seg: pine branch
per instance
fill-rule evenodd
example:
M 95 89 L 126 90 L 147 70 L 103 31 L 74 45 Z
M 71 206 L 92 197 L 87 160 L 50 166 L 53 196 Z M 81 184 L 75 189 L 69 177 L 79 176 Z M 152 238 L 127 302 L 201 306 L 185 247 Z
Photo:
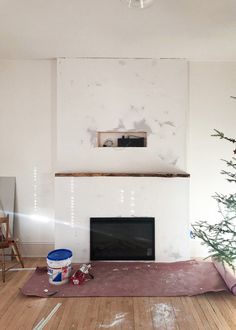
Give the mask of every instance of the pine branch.
M 216 193 L 213 197 L 218 203 L 218 211 L 222 219 L 221 221 L 216 223 L 212 225 L 205 221 L 196 222 L 192 225 L 193 231 L 193 237 L 197 237 L 201 239 L 204 245 L 208 246 L 208 250 L 211 256 L 224 263 L 226 263 L 235 270 L 236 250 L 236 193 L 227 195 L 223 194 Z M 222 170 L 221 174 L 225 176 L 228 182 L 236 182 L 236 158 L 234 157 L 230 160 L 223 160 L 229 170 Z M 236 143 L 236 139 L 227 137 L 221 132 L 215 129 L 215 134 L 211 135 L 218 137 L 227 141 L 231 143 Z M 236 153 L 236 148 L 233 152 Z
M 236 139 L 232 138 L 228 138 L 228 137 L 224 135 L 224 133 L 219 131 L 215 129 L 213 130 L 217 133 L 216 134 L 212 134 L 211 136 L 218 137 L 221 139 L 224 139 L 230 142 L 235 143 L 236 143 Z
M 221 236 L 217 241 L 215 235 L 210 233 L 210 229 L 209 231 L 205 230 L 209 227 L 216 229 L 213 225 L 209 225 L 204 221 L 201 222 L 199 222 L 194 225 L 192 225 L 194 234 L 202 240 L 204 245 L 207 245 L 212 256 L 218 260 L 226 263 L 232 267 L 234 270 L 234 261 L 236 258 L 236 250 L 235 235 L 232 236 L 232 239 L 223 239 Z M 218 231 L 217 236 L 220 235 Z
M 222 215 L 224 218 L 224 215 L 220 207 L 222 203 L 228 210 L 236 211 L 236 194 L 231 194 L 227 195 L 216 193 L 215 194 L 213 197 L 218 203 L 219 211 Z
M 232 160 L 234 160 L 235 162 L 236 160 L 236 158 L 234 157 L 231 158 L 233 159 L 229 161 L 228 161 L 224 159 L 220 159 L 224 162 L 225 162 L 228 167 L 234 167 L 232 168 L 236 170 L 236 162 L 234 163 Z
M 222 169 L 221 174 L 228 176 L 228 179 L 227 180 L 231 182 L 232 181 L 236 181 L 236 173 L 234 173 L 227 171 L 223 170 Z

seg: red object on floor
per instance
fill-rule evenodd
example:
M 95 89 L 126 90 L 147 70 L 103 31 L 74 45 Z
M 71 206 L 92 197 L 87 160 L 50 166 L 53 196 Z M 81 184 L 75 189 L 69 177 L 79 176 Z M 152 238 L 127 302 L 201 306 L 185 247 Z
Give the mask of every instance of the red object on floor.
M 79 270 L 75 272 L 72 276 L 70 280 L 71 280 L 74 285 L 79 285 L 83 284 L 83 283 L 85 280 L 85 274 L 83 273 Z
M 192 260 L 188 261 L 170 263 L 140 262 L 96 262 L 92 263 L 92 272 L 95 279 L 86 281 L 81 285 L 77 286 L 70 282 L 56 287 L 57 293 L 52 297 L 101 296 L 128 296 L 133 297 L 144 296 L 191 296 L 207 292 L 228 291 L 228 288 L 212 262 L 200 262 Z M 23 294 L 31 296 L 47 297 L 50 293 L 55 291 L 55 286 L 48 283 L 48 274 L 41 272 L 35 272 L 26 283 L 21 290 Z M 74 265 L 75 270 L 79 268 L 79 265 Z M 43 291 L 47 289 L 47 294 Z

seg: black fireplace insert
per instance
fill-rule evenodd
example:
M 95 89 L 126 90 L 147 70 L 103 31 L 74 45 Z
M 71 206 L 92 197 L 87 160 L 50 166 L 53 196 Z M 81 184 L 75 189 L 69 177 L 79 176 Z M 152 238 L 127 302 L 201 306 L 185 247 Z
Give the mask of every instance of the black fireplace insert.
M 150 217 L 107 217 L 105 218 L 90 218 L 90 259 L 93 260 L 155 260 L 155 219 Z

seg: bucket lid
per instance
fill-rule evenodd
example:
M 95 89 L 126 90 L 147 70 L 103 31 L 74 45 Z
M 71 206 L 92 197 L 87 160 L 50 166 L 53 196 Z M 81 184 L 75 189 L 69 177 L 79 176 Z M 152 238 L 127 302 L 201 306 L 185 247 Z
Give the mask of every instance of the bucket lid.
M 71 251 L 67 249 L 56 249 L 58 250 L 54 250 L 50 252 L 49 253 L 47 257 L 47 259 L 54 261 L 59 261 L 67 259 L 71 257 L 72 257 L 72 251 Z

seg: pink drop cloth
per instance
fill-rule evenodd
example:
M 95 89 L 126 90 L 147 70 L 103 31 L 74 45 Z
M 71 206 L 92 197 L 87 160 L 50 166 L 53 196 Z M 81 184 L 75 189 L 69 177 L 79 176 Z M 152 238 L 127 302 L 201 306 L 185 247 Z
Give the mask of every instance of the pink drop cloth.
M 228 268 L 224 266 L 221 262 L 215 261 L 213 259 L 213 263 L 219 273 L 223 279 L 226 284 L 228 288 L 232 293 L 234 295 L 236 295 L 236 278 L 234 272 L 233 274 L 233 269 L 232 271 Z
M 58 286 L 49 284 L 47 271 L 35 271 L 25 284 L 21 290 L 24 295 L 43 297 L 71 297 L 116 296 L 128 296 L 133 297 L 146 296 L 150 297 L 155 296 L 191 296 L 209 292 L 228 291 L 227 286 L 212 262 L 201 262 L 192 260 L 188 261 L 169 263 L 141 262 L 93 262 L 91 272 L 95 277 L 85 282 L 80 286 L 75 285 L 70 282 L 66 284 Z M 80 265 L 73 265 L 73 271 L 78 269 Z M 48 292 L 44 292 L 45 288 Z

